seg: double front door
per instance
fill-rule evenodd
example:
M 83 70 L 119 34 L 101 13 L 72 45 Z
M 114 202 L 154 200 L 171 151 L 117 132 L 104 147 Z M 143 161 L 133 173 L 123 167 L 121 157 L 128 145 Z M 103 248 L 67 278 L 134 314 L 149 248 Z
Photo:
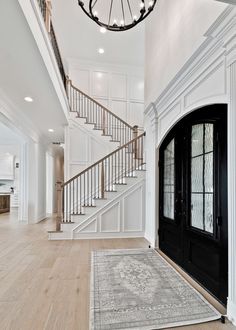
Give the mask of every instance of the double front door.
M 228 261 L 227 236 L 227 107 L 223 105 L 213 105 L 196 111 L 186 117 L 174 127 L 161 145 L 159 167 L 160 179 L 159 222 L 159 239 L 160 249 L 184 269 L 216 297 L 225 304 L 227 296 Z

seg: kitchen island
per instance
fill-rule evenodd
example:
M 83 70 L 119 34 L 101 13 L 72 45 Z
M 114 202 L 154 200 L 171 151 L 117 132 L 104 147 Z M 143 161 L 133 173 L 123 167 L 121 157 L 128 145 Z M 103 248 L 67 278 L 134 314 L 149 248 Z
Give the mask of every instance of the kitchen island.
M 0 214 L 3 213 L 10 212 L 10 194 L 8 194 L 0 193 Z

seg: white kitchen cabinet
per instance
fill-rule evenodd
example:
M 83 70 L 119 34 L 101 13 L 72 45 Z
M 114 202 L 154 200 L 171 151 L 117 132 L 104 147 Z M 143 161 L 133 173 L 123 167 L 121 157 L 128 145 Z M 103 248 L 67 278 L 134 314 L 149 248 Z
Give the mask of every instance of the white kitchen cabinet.
M 14 180 L 14 156 L 10 155 L 0 155 L 0 180 Z

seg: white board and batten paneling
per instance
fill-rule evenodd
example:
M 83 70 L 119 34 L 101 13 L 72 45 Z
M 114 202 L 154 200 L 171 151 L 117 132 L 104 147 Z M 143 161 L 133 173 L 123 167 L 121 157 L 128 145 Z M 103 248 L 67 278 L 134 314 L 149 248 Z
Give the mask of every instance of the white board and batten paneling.
M 74 114 L 71 114 L 71 118 L 69 120 L 69 124 L 65 130 L 65 161 L 64 165 L 65 171 L 65 181 L 76 175 L 100 159 L 104 157 L 118 147 L 118 143 L 110 142 L 110 137 L 102 136 L 102 131 L 93 129 L 93 125 L 89 125 L 85 124 L 83 119 L 75 118 Z
M 77 238 L 81 239 L 86 238 L 92 238 L 137 237 L 143 237 L 145 229 L 145 202 L 144 204 L 145 196 L 145 173 L 137 178 L 133 178 L 133 184 L 127 186 L 122 193 L 115 193 L 113 198 L 105 204 L 86 221 L 73 230 L 73 238 Z
M 113 112 L 131 125 L 136 125 L 143 127 L 144 95 L 144 77 L 143 68 L 139 67 L 133 67 L 121 65 L 117 66 L 106 64 L 88 62 L 72 59 L 68 61 L 69 75 L 72 80 L 73 84 Z

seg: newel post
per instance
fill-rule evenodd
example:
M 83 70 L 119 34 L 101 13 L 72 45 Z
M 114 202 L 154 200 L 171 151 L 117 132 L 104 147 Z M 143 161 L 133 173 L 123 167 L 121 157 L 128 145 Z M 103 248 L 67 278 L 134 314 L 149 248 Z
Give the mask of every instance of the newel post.
M 61 230 L 62 214 L 64 212 L 62 212 L 63 190 L 62 183 L 63 182 L 60 181 L 56 182 L 57 200 L 57 208 L 56 225 L 56 231 L 60 231 Z
M 138 157 L 138 149 L 137 140 L 135 140 L 134 143 L 134 150 L 133 150 L 135 158 L 136 160 Z M 134 126 L 133 127 L 133 139 L 136 139 L 138 136 L 138 126 L 136 125 Z

